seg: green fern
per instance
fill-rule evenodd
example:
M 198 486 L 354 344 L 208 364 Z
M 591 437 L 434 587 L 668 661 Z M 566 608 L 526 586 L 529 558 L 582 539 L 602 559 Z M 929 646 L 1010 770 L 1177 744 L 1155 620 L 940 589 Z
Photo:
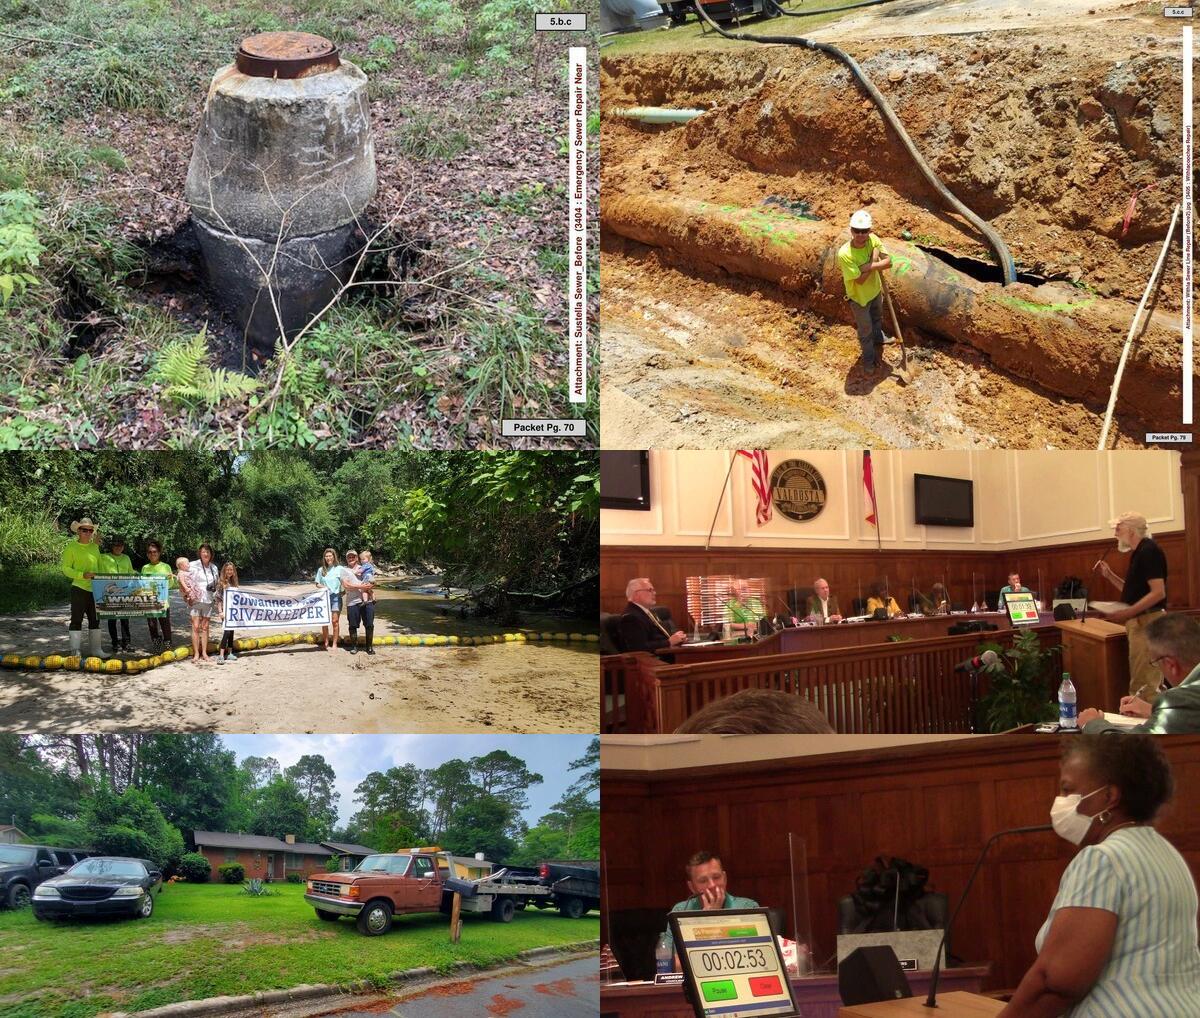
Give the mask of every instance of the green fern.
M 172 401 L 188 406 L 200 404 L 213 408 L 226 401 L 244 399 L 259 388 L 261 384 L 255 379 L 223 368 L 211 369 L 206 360 L 208 352 L 206 330 L 202 330 L 191 338 L 170 343 L 162 351 L 154 374 L 155 380 L 165 385 L 165 396 Z

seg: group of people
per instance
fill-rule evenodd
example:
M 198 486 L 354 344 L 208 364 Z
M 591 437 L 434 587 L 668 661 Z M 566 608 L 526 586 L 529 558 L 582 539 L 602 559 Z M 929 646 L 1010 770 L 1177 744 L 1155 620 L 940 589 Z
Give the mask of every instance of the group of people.
M 812 584 L 812 593 L 791 608 L 780 603 L 780 610 L 771 616 L 765 607 L 763 594 L 742 577 L 732 580 L 723 601 L 725 621 L 732 635 L 750 637 L 805 623 L 836 623 L 845 621 L 837 598 L 825 577 L 817 577 Z M 668 609 L 657 604 L 657 593 L 650 578 L 640 577 L 629 580 L 626 589 L 627 604 L 619 624 L 621 648 L 624 652 L 654 651 L 679 645 L 687 640 L 687 634 L 673 622 Z M 865 616 L 896 618 L 905 614 L 882 581 L 871 583 L 862 611 Z M 953 606 L 948 588 L 942 582 L 934 582 L 928 594 L 913 590 L 911 613 L 922 614 L 949 613 Z M 1030 591 L 1021 582 L 1019 573 L 1013 572 L 1007 576 L 1008 582 L 999 592 L 999 607 L 1003 608 L 1006 595 Z
M 1084 735 L 1067 742 L 1060 765 L 1059 793 L 1047 812 L 1054 833 L 1078 849 L 1065 870 L 1035 943 L 1037 956 L 999 1016 L 1079 1014 L 1104 1018 L 1174 1018 L 1200 1014 L 1200 951 L 1196 940 L 1197 890 L 1188 863 L 1176 848 L 1154 828 L 1155 819 L 1174 793 L 1171 766 L 1158 741 L 1150 737 L 1115 740 Z M 718 854 L 701 850 L 688 859 L 684 867 L 689 897 L 673 905 L 671 912 L 759 908 L 757 901 L 729 893 L 727 873 Z M 666 939 L 674 946 L 669 926 Z
M 169 591 L 178 590 L 190 618 L 192 659 L 196 664 L 211 661 L 208 648 L 214 605 L 223 605 L 225 590 L 241 587 L 235 562 L 227 560 L 218 570 L 210 544 L 200 544 L 195 560 L 182 555 L 176 559 L 174 572 L 163 558 L 162 543 L 153 538 L 146 542 L 146 563 L 136 572 L 121 536 L 110 537 L 105 550 L 97 524 L 86 516 L 69 526 L 76 538 L 65 545 L 60 561 L 61 570 L 71 582 L 69 636 L 71 655 L 80 656 L 82 645 L 82 623 L 86 616 L 89 628 L 90 655 L 100 657 L 103 647 L 92 581 L 98 575 L 166 577 Z M 351 653 L 357 653 L 357 629 L 364 625 L 366 654 L 374 655 L 373 643 L 375 612 L 373 579 L 376 571 L 370 551 L 347 551 L 344 567 L 334 549 L 326 548 L 313 582 L 330 593 L 331 625 L 322 627 L 322 645 L 325 650 L 337 649 L 344 601 L 352 640 Z M 155 653 L 172 647 L 172 633 L 169 608 L 159 617 L 147 617 L 150 641 Z M 129 618 L 107 619 L 112 654 L 131 650 Z M 224 626 L 218 646 L 218 663 L 237 661 L 234 629 Z

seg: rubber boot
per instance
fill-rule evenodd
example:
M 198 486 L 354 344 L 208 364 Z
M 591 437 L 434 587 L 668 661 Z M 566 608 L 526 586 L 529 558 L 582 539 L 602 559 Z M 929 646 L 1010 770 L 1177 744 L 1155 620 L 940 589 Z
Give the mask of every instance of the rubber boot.
M 81 631 L 77 630 L 69 630 L 70 651 L 70 655 L 76 657 L 80 656 L 81 639 L 82 635 Z
M 369 655 L 373 655 L 376 653 L 373 649 L 373 626 L 365 626 L 366 640 L 366 653 Z
M 357 654 L 358 650 L 358 641 L 357 630 L 350 632 L 350 650 L 351 654 Z
M 91 656 L 98 657 L 103 657 L 101 632 L 99 628 L 89 629 L 89 633 L 91 650 Z

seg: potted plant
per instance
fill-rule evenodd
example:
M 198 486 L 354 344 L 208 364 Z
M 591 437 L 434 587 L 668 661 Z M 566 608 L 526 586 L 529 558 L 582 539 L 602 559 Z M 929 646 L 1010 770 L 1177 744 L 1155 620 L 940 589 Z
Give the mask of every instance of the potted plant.
M 980 710 L 987 729 L 993 733 L 1006 731 L 1021 725 L 1054 720 L 1058 716 L 1054 698 L 1054 673 L 1048 667 L 1052 659 L 1062 651 L 1061 644 L 1043 650 L 1037 633 L 1026 629 L 1016 632 L 1011 648 L 1006 649 L 994 642 L 980 643 L 977 653 L 981 655 L 988 650 L 995 652 L 999 660 L 983 669 L 990 682 L 989 692 L 980 701 Z

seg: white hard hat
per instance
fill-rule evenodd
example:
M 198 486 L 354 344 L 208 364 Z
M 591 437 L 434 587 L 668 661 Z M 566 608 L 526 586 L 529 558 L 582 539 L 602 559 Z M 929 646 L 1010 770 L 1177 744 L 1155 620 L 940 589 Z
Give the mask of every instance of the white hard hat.
M 869 212 L 865 210 L 858 210 L 851 216 L 850 225 L 851 229 L 864 230 L 868 230 L 872 228 L 872 220 Z

